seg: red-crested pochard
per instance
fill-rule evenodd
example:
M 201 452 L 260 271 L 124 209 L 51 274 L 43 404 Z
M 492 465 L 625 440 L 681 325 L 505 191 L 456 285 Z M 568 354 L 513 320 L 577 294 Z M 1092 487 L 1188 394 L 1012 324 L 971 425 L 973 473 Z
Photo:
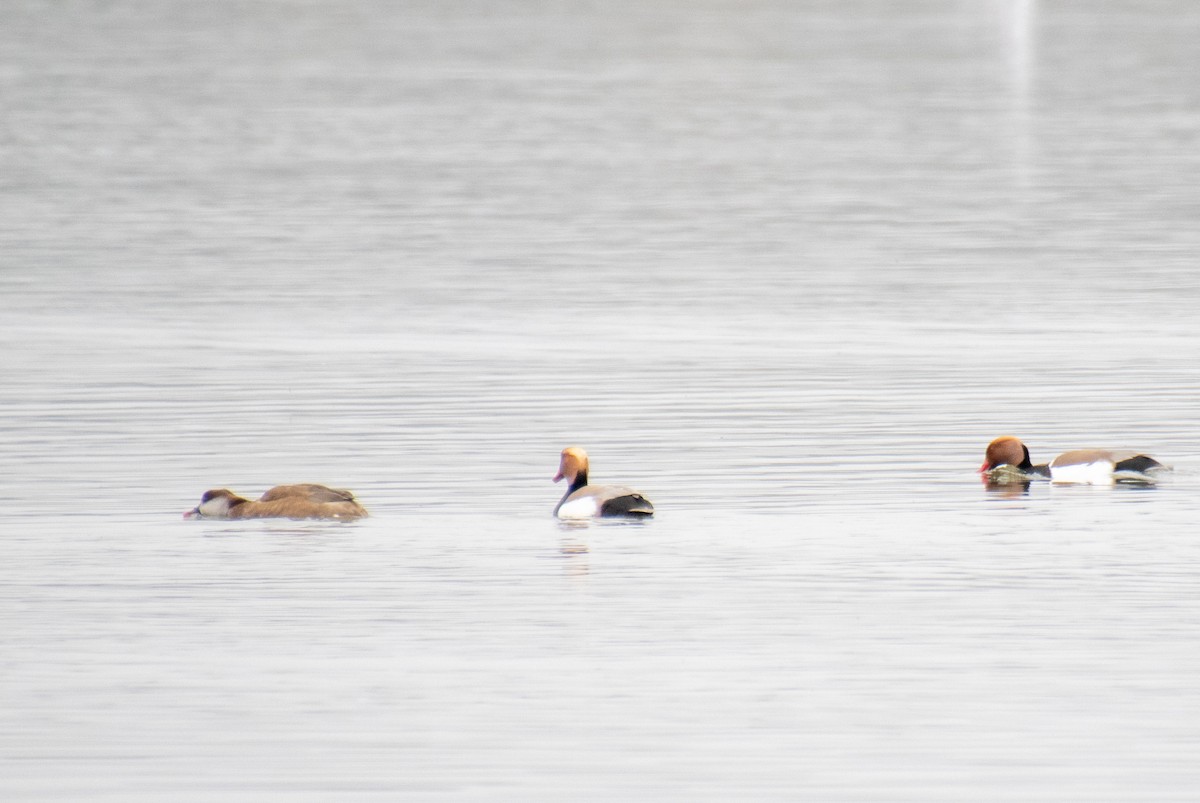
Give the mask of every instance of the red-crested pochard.
M 256 501 L 248 500 L 226 489 L 206 490 L 196 508 L 184 513 L 184 518 L 238 519 L 271 518 L 354 520 L 368 515 L 367 511 L 359 504 L 350 491 L 330 488 L 316 484 L 298 484 L 272 487 Z
M 1153 474 L 1167 468 L 1152 457 L 1132 451 L 1120 451 L 1096 449 L 1082 449 L 1065 452 L 1056 457 L 1048 464 L 1033 465 L 1027 447 L 1014 436 L 1002 436 L 992 441 L 986 449 L 985 460 L 979 471 L 989 479 L 1000 481 L 1025 481 L 1037 478 L 1047 478 L 1056 483 L 1097 484 L 1110 484 L 1121 481 L 1146 482 L 1154 481 Z
M 579 447 L 568 447 L 562 451 L 558 472 L 554 478 L 554 483 L 566 478 L 568 486 L 563 497 L 555 508 L 555 516 L 564 519 L 582 519 L 598 517 L 623 517 L 644 518 L 654 514 L 653 504 L 638 492 L 626 487 L 588 485 L 589 460 L 586 451 Z

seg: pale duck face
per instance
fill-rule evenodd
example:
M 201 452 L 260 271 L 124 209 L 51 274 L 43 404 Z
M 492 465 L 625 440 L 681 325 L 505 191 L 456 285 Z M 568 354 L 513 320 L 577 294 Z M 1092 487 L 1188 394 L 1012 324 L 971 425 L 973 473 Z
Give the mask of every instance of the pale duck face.
M 225 489 L 205 491 L 199 504 L 192 513 L 202 518 L 224 518 L 228 516 L 232 505 L 232 493 Z

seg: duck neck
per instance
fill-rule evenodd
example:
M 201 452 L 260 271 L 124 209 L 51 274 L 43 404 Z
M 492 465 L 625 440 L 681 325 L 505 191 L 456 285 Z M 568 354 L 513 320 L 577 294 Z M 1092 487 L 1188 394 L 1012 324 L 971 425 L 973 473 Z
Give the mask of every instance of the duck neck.
M 1023 454 L 1023 461 L 1016 467 L 1024 473 L 1047 477 L 1051 475 L 1047 464 L 1037 465 L 1032 464 L 1031 458 L 1027 447 L 1022 444 Z
M 1017 466 L 1017 468 L 1024 472 L 1030 472 L 1034 469 L 1028 448 L 1022 444 L 1023 458 L 1021 462 Z
M 568 496 L 572 493 L 584 487 L 588 484 L 588 474 L 586 469 L 585 469 L 578 472 L 568 487 L 566 493 Z
M 229 518 L 243 518 L 248 512 L 253 510 L 253 506 L 248 499 L 236 496 L 232 496 L 229 500 L 229 505 L 227 510 L 225 516 Z
M 578 473 L 569 484 L 559 502 L 554 509 L 554 515 L 557 515 L 559 510 L 572 494 L 587 485 L 587 473 L 586 470 Z

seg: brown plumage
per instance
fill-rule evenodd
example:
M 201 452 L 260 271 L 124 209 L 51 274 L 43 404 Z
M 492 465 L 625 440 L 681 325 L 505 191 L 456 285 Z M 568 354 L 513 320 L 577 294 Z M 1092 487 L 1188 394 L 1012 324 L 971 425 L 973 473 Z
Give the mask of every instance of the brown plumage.
M 1049 476 L 1048 465 L 1033 465 L 1027 447 L 1017 438 L 1013 436 L 1001 436 L 989 443 L 986 449 L 984 464 L 979 468 L 980 473 L 987 473 L 1001 467 L 1007 466 L 1025 475 L 1045 477 Z
M 351 520 L 368 516 L 367 511 L 359 504 L 350 491 L 330 488 L 314 484 L 298 484 L 272 487 L 256 501 L 249 500 L 226 489 L 213 489 L 204 493 L 199 505 L 184 514 L 185 518 L 240 519 L 271 518 Z

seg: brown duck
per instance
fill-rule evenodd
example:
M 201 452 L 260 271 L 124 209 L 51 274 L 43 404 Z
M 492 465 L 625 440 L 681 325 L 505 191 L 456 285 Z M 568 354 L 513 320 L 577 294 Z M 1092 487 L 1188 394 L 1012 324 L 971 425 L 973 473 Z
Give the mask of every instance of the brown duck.
M 235 519 L 273 518 L 351 520 L 368 516 L 367 511 L 359 504 L 350 491 L 330 488 L 316 483 L 274 486 L 255 501 L 244 498 L 227 489 L 206 490 L 197 506 L 184 514 L 184 518 Z

